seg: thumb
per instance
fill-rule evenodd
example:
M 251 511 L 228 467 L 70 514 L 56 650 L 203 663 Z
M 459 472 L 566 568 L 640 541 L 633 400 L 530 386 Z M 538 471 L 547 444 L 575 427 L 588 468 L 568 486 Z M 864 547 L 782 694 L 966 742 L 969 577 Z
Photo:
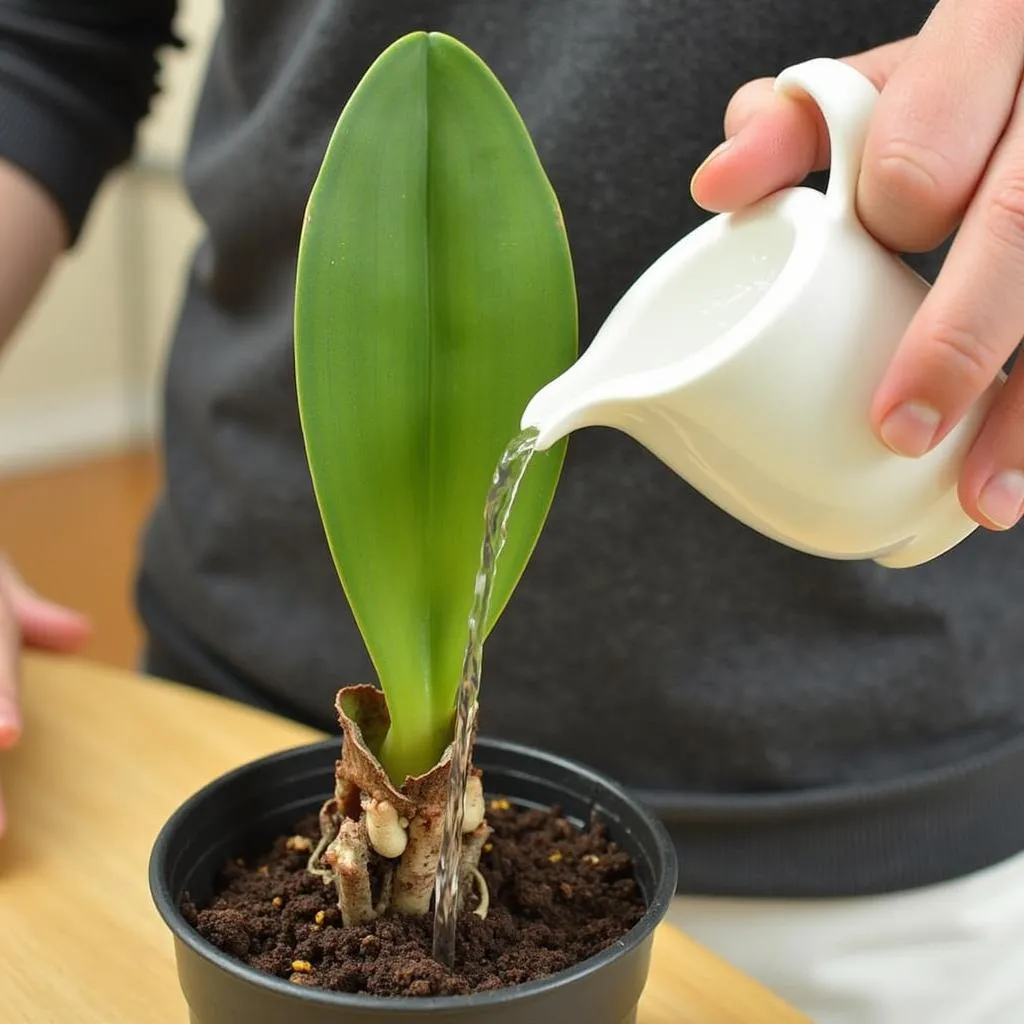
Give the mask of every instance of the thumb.
M 72 652 L 81 648 L 91 635 L 91 627 L 87 618 L 81 614 L 43 598 L 22 581 L 13 568 L 7 566 L 3 576 L 2 583 L 23 643 L 27 645 L 57 652 Z
M 747 206 L 781 189 L 798 184 L 812 171 L 827 168 L 829 160 L 829 141 L 826 125 L 818 107 L 809 97 L 775 94 L 773 79 L 763 78 L 748 83 L 739 89 L 730 102 L 725 117 L 726 142 L 715 149 L 696 171 L 691 182 L 691 193 L 696 203 L 711 212 L 723 212 Z M 881 89 L 904 57 L 913 39 L 905 39 L 843 59 Z

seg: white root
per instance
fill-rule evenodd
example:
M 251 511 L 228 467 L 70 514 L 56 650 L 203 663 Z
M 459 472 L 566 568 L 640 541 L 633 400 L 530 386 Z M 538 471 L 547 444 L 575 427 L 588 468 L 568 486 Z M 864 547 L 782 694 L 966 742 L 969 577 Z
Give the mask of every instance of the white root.
M 322 856 L 334 838 L 331 834 L 323 835 L 307 861 L 307 870 L 321 879 L 325 885 L 329 885 L 334 879 L 333 871 L 322 866 Z
M 337 834 L 337 824 L 336 819 L 331 809 L 331 802 L 329 801 L 320 809 L 319 818 L 321 836 L 317 844 L 310 854 L 307 863 L 307 871 L 320 878 L 324 885 L 330 885 L 334 880 L 334 871 L 324 867 L 321 858 L 324 853 Z
M 486 822 L 481 822 L 473 832 L 464 838 L 460 859 L 460 887 L 463 892 L 467 891 L 474 870 L 478 867 L 481 854 L 484 846 L 494 831 Z
M 408 834 L 402 826 L 398 812 L 392 803 L 386 800 L 376 800 L 364 794 L 361 802 L 365 817 L 367 834 L 371 845 L 377 853 L 388 859 L 394 859 L 403 855 L 408 843 Z
M 467 783 L 464 798 L 464 813 L 462 829 L 463 833 L 471 833 L 483 822 L 486 810 L 482 781 L 479 775 L 471 775 Z
M 368 867 L 368 847 L 365 830 L 360 823 L 351 819 L 345 819 L 340 825 L 336 838 L 331 842 L 323 856 L 323 862 L 333 869 L 338 892 L 338 904 L 345 927 L 366 924 L 375 917 Z
M 384 869 L 378 901 L 374 909 L 375 915 L 379 917 L 383 916 L 390 907 L 393 889 L 394 871 L 392 865 L 386 864 Z
M 407 847 L 396 868 L 391 909 L 398 914 L 414 916 L 426 914 L 429 910 L 440 853 L 442 826 L 442 817 L 439 812 L 416 815 L 409 823 Z
M 483 920 L 486 919 L 489 909 L 489 889 L 484 877 L 477 867 L 471 870 L 471 876 L 477 886 L 479 899 L 478 906 L 474 909 L 473 913 Z

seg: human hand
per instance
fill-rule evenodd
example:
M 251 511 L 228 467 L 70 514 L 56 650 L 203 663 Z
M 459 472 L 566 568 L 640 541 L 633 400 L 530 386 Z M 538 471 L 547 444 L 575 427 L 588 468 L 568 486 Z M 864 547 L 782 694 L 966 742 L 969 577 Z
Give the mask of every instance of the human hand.
M 77 613 L 52 603 L 39 596 L 24 583 L 10 564 L 0 556 L 0 750 L 8 749 L 16 743 L 21 733 L 21 718 L 18 697 L 18 670 L 20 650 L 23 644 L 57 652 L 71 652 L 80 648 L 89 637 L 90 629 L 87 619 Z M 0 835 L 5 831 L 6 823 L 2 794 L 0 794 Z
M 867 139 L 857 196 L 859 216 L 867 229 L 882 243 L 896 252 L 929 252 L 960 228 L 937 280 L 906 333 L 868 411 L 878 438 L 901 456 L 922 456 L 944 438 L 997 376 L 1024 334 L 1024 0 L 940 0 L 919 35 L 844 59 L 882 90 Z M 801 181 L 810 171 L 828 166 L 828 135 L 820 113 L 810 100 L 775 95 L 769 78 L 744 85 L 731 100 L 725 118 L 726 140 L 695 173 L 691 187 L 695 201 L 712 212 L 734 210 Z M 958 494 L 967 514 L 990 530 L 1013 527 L 1024 511 L 1024 365 L 1013 370 L 964 463 Z

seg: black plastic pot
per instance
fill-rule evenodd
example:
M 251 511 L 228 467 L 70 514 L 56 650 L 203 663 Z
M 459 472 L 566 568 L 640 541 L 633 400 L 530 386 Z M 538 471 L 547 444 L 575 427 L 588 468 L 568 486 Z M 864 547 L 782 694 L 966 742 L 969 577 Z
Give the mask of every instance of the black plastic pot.
M 173 934 L 179 979 L 194 1024 L 390 1024 L 394 1022 L 485 1024 L 634 1024 L 638 1000 L 647 979 L 653 936 L 675 891 L 677 863 L 674 847 L 659 821 L 616 784 L 583 766 L 516 745 L 482 739 L 475 744 L 474 761 L 483 771 L 487 792 L 535 808 L 559 805 L 568 818 L 584 825 L 595 809 L 617 843 L 632 856 L 648 908 L 642 920 L 613 946 L 571 968 L 542 980 L 469 996 L 430 998 L 391 998 L 345 994 L 297 986 L 244 965 L 207 942 L 187 923 L 178 907 L 185 889 L 200 903 L 209 896 L 216 871 L 228 858 L 253 854 L 291 827 L 301 814 L 316 810 L 331 790 L 339 740 L 331 740 L 279 753 L 250 763 L 212 782 L 183 804 L 167 822 L 157 839 L 150 860 L 150 889 L 157 908 Z

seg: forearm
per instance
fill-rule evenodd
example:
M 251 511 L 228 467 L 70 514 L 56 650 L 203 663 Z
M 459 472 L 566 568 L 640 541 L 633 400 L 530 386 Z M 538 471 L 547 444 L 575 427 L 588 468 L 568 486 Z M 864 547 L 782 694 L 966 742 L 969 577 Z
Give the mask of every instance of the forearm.
M 66 222 L 56 201 L 38 183 L 12 164 L 0 159 L 0 348 L 6 342 L 32 303 L 58 256 L 68 245 L 68 235 Z
M 128 159 L 133 149 L 137 125 L 147 112 L 158 87 L 158 50 L 179 43 L 172 30 L 175 0 L 77 0 L 59 5 L 49 0 L 0 0 L 0 160 L 21 169 L 53 199 L 65 223 L 67 245 L 75 245 L 93 198 L 108 173 Z M 0 211 L 3 224 L 14 211 Z M 0 242 L 0 259 L 7 254 Z
M 0 0 L 0 347 L 8 339 L 32 303 L 60 252 L 75 245 L 94 195 L 107 174 L 130 156 L 137 126 L 157 89 L 157 50 L 178 42 L 172 31 L 175 0 L 107 0 L 58 5 L 46 0 Z

